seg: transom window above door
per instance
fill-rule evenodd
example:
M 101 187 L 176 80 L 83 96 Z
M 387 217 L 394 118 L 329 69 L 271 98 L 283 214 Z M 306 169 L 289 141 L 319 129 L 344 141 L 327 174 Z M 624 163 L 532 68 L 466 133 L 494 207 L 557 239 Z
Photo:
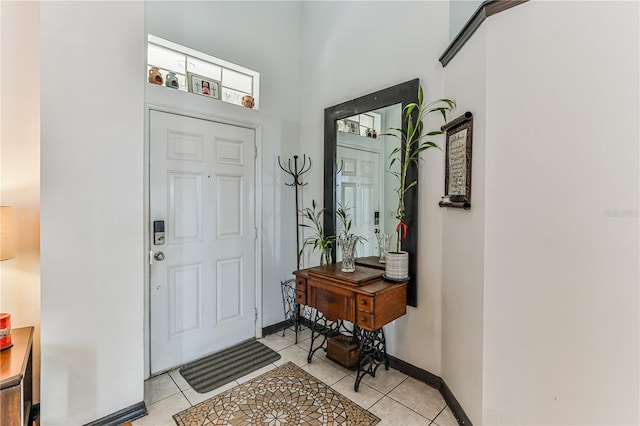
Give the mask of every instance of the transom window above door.
M 178 90 L 189 92 L 189 83 L 187 77 L 189 73 L 196 75 L 203 80 L 219 83 L 220 94 L 214 98 L 237 105 L 243 105 L 243 97 L 250 96 L 254 99 L 254 109 L 259 109 L 259 84 L 260 76 L 259 72 L 241 66 L 153 35 L 148 33 L 147 54 L 147 67 L 149 72 L 154 67 L 158 68 L 164 80 L 169 72 L 174 73 L 178 83 Z

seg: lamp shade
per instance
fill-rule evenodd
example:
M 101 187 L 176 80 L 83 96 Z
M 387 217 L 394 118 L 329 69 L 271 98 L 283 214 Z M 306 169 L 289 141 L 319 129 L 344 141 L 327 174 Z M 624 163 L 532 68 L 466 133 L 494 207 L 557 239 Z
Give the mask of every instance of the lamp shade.
M 14 257 L 13 231 L 12 218 L 12 208 L 8 206 L 0 206 L 0 260 L 6 260 Z

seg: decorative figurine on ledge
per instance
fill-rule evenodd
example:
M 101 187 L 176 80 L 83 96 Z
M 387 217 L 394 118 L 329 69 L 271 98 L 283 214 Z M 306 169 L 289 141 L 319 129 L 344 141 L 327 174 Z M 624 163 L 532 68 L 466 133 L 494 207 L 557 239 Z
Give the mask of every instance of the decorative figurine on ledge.
M 152 67 L 149 71 L 148 81 L 153 84 L 163 85 L 163 78 L 159 71 L 159 67 Z
M 253 109 L 255 105 L 255 102 L 253 97 L 249 95 L 245 95 L 242 99 L 242 104 L 244 107 Z
M 165 83 L 166 87 L 177 89 L 179 88 L 179 83 L 175 73 L 171 72 L 169 72 L 166 76 L 166 81 Z

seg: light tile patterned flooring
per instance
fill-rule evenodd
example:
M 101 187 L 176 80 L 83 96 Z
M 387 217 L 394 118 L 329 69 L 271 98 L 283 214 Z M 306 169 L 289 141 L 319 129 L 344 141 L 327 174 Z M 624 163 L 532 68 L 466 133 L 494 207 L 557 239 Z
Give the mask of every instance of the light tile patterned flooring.
M 379 426 L 412 426 L 417 425 L 457 426 L 456 420 L 440 394 L 437 390 L 394 369 L 386 370 L 382 366 L 378 370 L 375 378 L 367 375 L 363 378 L 358 393 L 353 390 L 355 373 L 346 369 L 327 359 L 323 351 L 317 351 L 311 364 L 307 362 L 310 333 L 307 329 L 298 334 L 298 345 L 294 344 L 294 333 L 288 329 L 283 338 L 281 331 L 259 340 L 280 354 L 282 359 L 208 393 L 200 394 L 194 391 L 182 377 L 177 369 L 150 379 L 145 382 L 145 401 L 149 414 L 133 422 L 133 426 L 151 425 L 156 426 L 175 426 L 172 415 L 190 407 L 268 371 L 278 365 L 291 361 L 381 419 Z

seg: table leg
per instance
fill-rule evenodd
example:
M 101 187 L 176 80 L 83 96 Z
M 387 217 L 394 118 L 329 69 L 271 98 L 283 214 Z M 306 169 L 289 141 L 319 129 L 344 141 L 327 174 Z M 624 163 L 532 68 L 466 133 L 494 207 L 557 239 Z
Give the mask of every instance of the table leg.
M 319 350 L 326 347 L 326 320 L 319 310 L 315 310 L 314 318 L 311 324 L 311 335 L 309 352 L 307 362 L 311 363 L 314 353 Z
M 386 351 L 386 342 L 383 327 L 375 331 L 364 330 L 356 325 L 355 327 L 354 334 L 359 342 L 360 359 L 356 378 L 354 388 L 357 393 L 361 381 L 364 376 L 368 374 L 375 378 L 376 369 L 381 365 L 385 364 L 385 369 L 389 370 L 389 362 Z

